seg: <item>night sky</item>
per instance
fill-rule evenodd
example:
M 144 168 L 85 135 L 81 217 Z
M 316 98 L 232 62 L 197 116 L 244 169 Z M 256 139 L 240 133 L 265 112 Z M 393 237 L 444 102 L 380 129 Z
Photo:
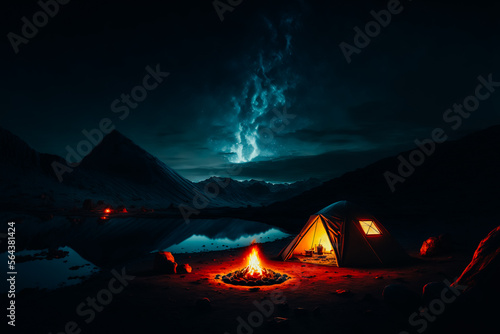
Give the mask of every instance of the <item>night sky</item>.
M 374 19 L 370 12 L 388 9 L 388 1 L 274 1 L 244 0 L 220 19 L 211 1 L 89 1 L 73 0 L 59 8 L 59 12 L 15 53 L 8 37 L 9 31 L 21 35 L 23 15 L 30 20 L 40 7 L 35 0 L 2 4 L 2 90 L 0 125 L 25 140 L 36 150 L 66 156 L 66 146 L 74 147 L 85 137 L 81 131 L 97 128 L 102 119 L 109 117 L 116 129 L 187 178 L 196 181 L 215 175 L 225 176 L 225 170 L 234 163 L 242 164 L 239 179 L 254 178 L 271 181 L 292 181 L 313 177 L 328 179 L 401 151 L 414 148 L 413 140 L 428 138 L 433 128 L 446 126 L 442 113 L 474 92 L 480 75 L 500 81 L 499 11 L 492 1 L 471 1 L 460 4 L 455 1 L 402 0 L 390 23 L 363 48 L 347 62 L 339 46 L 342 41 L 354 46 L 355 26 L 363 30 L 366 24 Z M 456 138 L 500 122 L 500 90 L 487 99 L 457 130 L 447 134 Z M 144 100 L 126 108 L 120 97 L 142 84 L 149 72 L 158 67 L 169 74 L 150 90 Z

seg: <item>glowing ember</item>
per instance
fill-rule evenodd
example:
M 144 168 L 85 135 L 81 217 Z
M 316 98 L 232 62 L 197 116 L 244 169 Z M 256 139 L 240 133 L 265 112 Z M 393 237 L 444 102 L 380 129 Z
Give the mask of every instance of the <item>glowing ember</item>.
M 106 213 L 111 213 L 111 209 L 107 208 L 103 211 Z
M 251 251 L 248 257 L 248 264 L 246 267 L 223 276 L 222 277 L 222 281 L 229 284 L 240 285 L 249 285 L 253 286 L 258 285 L 270 285 L 283 283 L 290 278 L 288 275 L 275 272 L 271 269 L 267 269 L 262 267 L 257 247 L 254 246 Z

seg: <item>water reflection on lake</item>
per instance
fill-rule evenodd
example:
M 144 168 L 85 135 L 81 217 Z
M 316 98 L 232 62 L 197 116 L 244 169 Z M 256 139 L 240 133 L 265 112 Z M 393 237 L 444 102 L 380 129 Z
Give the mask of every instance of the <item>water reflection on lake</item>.
M 27 250 L 16 252 L 16 269 L 17 273 L 16 280 L 16 289 L 18 292 L 28 288 L 53 289 L 64 286 L 72 285 L 80 283 L 99 270 L 93 264 L 82 258 L 79 254 L 69 247 L 63 247 L 49 253 L 48 249 L 40 250 Z M 8 286 L 2 281 L 0 288 L 0 292 L 4 293 L 8 291 Z M 7 262 L 7 253 L 1 253 L 0 257 Z M 64 255 L 51 256 L 50 254 L 55 252 Z
M 179 243 L 171 246 L 164 250 L 174 253 L 189 253 L 209 251 L 218 251 L 226 249 L 249 246 L 254 241 L 260 243 L 272 241 L 284 238 L 289 235 L 275 228 L 271 228 L 268 230 L 261 233 L 242 236 L 236 239 L 222 238 L 210 238 L 204 235 L 194 235 Z
M 272 226 L 262 223 L 231 218 L 209 219 L 194 219 L 188 224 L 182 219 L 133 217 L 111 218 L 104 223 L 95 217 L 82 217 L 76 220 L 61 215 L 45 221 L 25 214 L 16 226 L 16 257 L 28 257 L 38 254 L 37 258 L 17 264 L 18 274 L 17 281 L 19 288 L 36 287 L 51 289 L 80 282 L 90 275 L 96 266 L 103 271 L 135 261 L 139 261 L 152 252 L 159 250 L 168 250 L 176 253 L 212 251 L 248 246 L 254 239 L 258 242 L 267 242 L 287 237 L 287 234 Z M 55 256 L 44 257 L 39 253 L 48 251 L 55 252 L 61 251 L 69 253 L 62 258 Z M 0 255 L 0 259 L 7 263 L 6 247 Z M 0 287 L 6 292 L 6 280 Z M 10 219 L 5 217 L 5 222 Z

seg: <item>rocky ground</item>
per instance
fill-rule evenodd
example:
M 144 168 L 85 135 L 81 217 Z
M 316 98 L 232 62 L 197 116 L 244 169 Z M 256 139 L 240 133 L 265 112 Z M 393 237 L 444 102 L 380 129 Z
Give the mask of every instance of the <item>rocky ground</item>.
M 421 316 L 414 317 L 413 321 L 419 321 L 417 326 L 408 321 L 412 311 L 411 306 L 391 303 L 383 298 L 384 287 L 394 284 L 405 289 L 404 293 L 420 294 L 424 285 L 429 282 L 451 282 L 460 275 L 471 259 L 473 250 L 468 248 L 456 250 L 446 255 L 423 259 L 418 253 L 420 241 L 407 244 L 406 248 L 413 259 L 403 266 L 391 268 L 373 268 L 359 269 L 330 267 L 292 262 L 282 262 L 273 259 L 289 239 L 260 245 L 261 254 L 265 259 L 265 267 L 289 275 L 293 278 L 280 285 L 263 287 L 259 289 L 226 285 L 217 277 L 245 266 L 248 248 L 215 252 L 176 255 L 176 263 L 190 263 L 193 273 L 167 275 L 152 273 L 153 257 L 147 257 L 111 271 L 105 270 L 103 274 L 79 285 L 51 291 L 26 291 L 18 295 L 16 333 L 242 333 L 302 333 L 306 332 L 339 333 L 398 333 L 402 331 L 415 332 L 425 326 Z M 434 321 L 425 323 L 431 328 Z

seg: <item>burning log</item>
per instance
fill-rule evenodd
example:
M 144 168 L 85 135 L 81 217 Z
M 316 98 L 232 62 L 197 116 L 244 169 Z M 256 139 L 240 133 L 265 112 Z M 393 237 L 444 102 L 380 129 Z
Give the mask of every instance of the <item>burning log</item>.
M 278 272 L 274 272 L 273 270 L 262 267 L 259 256 L 258 251 L 256 246 L 254 246 L 251 251 L 248 257 L 248 265 L 244 268 L 222 276 L 222 281 L 228 284 L 253 286 L 260 285 L 269 285 L 280 284 L 291 278 L 291 277 L 286 274 L 282 274 Z

